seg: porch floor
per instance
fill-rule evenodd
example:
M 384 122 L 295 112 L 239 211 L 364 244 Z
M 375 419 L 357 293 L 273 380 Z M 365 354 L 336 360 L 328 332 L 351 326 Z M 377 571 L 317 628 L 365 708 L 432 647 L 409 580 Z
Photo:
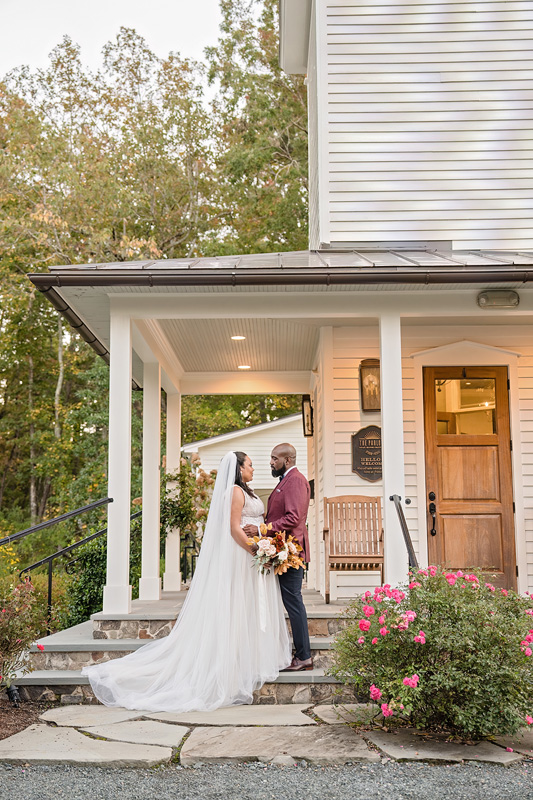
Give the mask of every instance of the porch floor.
M 143 601 L 139 599 L 132 601 L 132 608 L 130 614 L 109 613 L 99 612 L 91 616 L 91 620 L 172 620 L 176 618 L 182 606 L 188 590 L 177 592 L 162 592 L 161 599 L 157 601 Z M 324 599 L 318 591 L 304 589 L 302 593 L 308 617 L 321 619 L 341 616 L 347 604 L 337 603 L 326 604 Z

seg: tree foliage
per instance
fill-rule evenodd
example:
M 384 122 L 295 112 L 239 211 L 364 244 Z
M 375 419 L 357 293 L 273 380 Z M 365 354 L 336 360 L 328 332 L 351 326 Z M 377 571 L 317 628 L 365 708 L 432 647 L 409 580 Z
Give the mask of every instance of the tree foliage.
M 79 47 L 66 36 L 51 53 L 48 68 L 32 71 L 23 66 L 0 81 L 0 536 L 106 495 L 107 480 L 108 368 L 62 320 L 48 302 L 28 281 L 25 273 L 42 271 L 55 264 L 107 262 L 300 248 L 306 246 L 306 113 L 303 80 L 282 74 L 277 63 L 276 3 L 272 0 L 222 0 L 223 21 L 219 41 L 210 49 L 205 66 L 173 54 L 159 59 L 136 32 L 125 27 L 104 47 L 100 69 L 93 73 L 84 67 Z M 183 440 L 190 441 L 289 414 L 299 406 L 295 398 L 184 398 Z M 59 529 L 49 529 L 18 545 L 20 560 L 48 554 L 56 545 L 101 523 L 103 511 Z M 140 494 L 142 394 L 133 393 L 133 497 Z M 217 94 L 208 102 L 206 89 L 210 81 Z

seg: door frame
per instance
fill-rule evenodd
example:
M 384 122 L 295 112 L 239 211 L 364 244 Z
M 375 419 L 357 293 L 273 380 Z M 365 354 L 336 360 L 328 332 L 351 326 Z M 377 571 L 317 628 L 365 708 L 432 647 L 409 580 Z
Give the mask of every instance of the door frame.
M 522 593 L 528 590 L 523 489 L 521 474 L 520 420 L 518 402 L 518 363 L 521 353 L 468 340 L 461 340 L 442 346 L 409 354 L 414 366 L 414 395 L 415 419 L 424 420 L 423 377 L 423 368 L 434 366 L 504 366 L 508 367 L 510 429 L 513 442 L 511 458 L 513 497 L 516 509 L 514 518 L 515 540 L 515 549 L 518 569 L 517 592 Z M 421 565 L 427 566 L 428 562 L 426 465 L 425 460 L 425 429 L 417 424 L 416 435 L 416 455 L 418 499 L 419 558 Z

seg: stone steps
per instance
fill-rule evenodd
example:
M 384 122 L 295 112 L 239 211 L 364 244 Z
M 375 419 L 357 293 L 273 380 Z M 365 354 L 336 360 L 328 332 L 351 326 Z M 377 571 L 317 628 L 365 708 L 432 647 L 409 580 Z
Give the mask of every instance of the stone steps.
M 169 635 L 186 596 L 186 592 L 164 593 L 161 600 L 152 602 L 134 601 L 130 614 L 94 614 L 89 621 L 41 639 L 30 647 L 30 655 L 34 671 L 16 681 L 23 695 L 33 700 L 49 699 L 64 702 L 96 702 L 87 678 L 81 675 L 81 669 L 85 666 L 121 657 L 138 649 L 150 640 Z M 281 673 L 276 681 L 264 685 L 256 694 L 254 703 L 263 704 L 308 703 L 326 703 L 332 701 L 341 687 L 335 680 L 325 674 L 331 662 L 334 635 L 344 626 L 341 606 L 326 605 L 318 592 L 303 591 L 306 606 L 315 668 L 311 671 L 296 673 Z M 345 693 L 345 702 L 352 701 L 353 695 Z
M 316 668 L 310 671 L 295 673 L 281 673 L 274 682 L 264 684 L 254 695 L 254 704 L 265 705 L 300 703 L 310 703 L 315 704 L 335 702 L 354 702 L 353 693 L 347 691 L 334 679 L 324 674 L 324 670 Z M 81 675 L 81 670 L 49 669 L 39 670 L 17 678 L 15 682 L 23 699 L 38 701 L 59 701 L 64 704 L 81 703 L 97 703 L 86 676 Z
M 121 657 L 135 651 L 148 643 L 146 639 L 92 639 L 92 630 L 85 627 L 91 623 L 85 623 L 74 628 L 41 639 L 30 647 L 31 661 L 33 668 L 37 670 L 80 670 L 85 666 Z M 316 667 L 326 669 L 331 663 L 330 649 L 333 642 L 333 636 L 311 637 L 312 654 Z M 38 645 L 43 645 L 44 651 L 39 650 Z M 69 636 L 69 630 L 74 632 Z

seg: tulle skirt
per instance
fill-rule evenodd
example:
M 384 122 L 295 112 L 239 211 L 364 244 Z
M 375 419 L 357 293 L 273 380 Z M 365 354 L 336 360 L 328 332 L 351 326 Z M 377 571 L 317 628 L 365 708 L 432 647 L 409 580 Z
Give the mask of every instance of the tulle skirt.
M 171 633 L 165 638 L 152 641 L 129 655 L 83 669 L 82 674 L 87 675 L 95 696 L 105 705 L 145 711 L 209 711 L 224 706 L 252 703 L 254 691 L 277 677 L 279 671 L 291 663 L 291 651 L 278 580 L 274 573 L 260 575 L 253 564 L 251 555 L 230 539 L 231 567 L 228 575 L 220 574 L 214 564 L 197 571 L 178 619 Z

